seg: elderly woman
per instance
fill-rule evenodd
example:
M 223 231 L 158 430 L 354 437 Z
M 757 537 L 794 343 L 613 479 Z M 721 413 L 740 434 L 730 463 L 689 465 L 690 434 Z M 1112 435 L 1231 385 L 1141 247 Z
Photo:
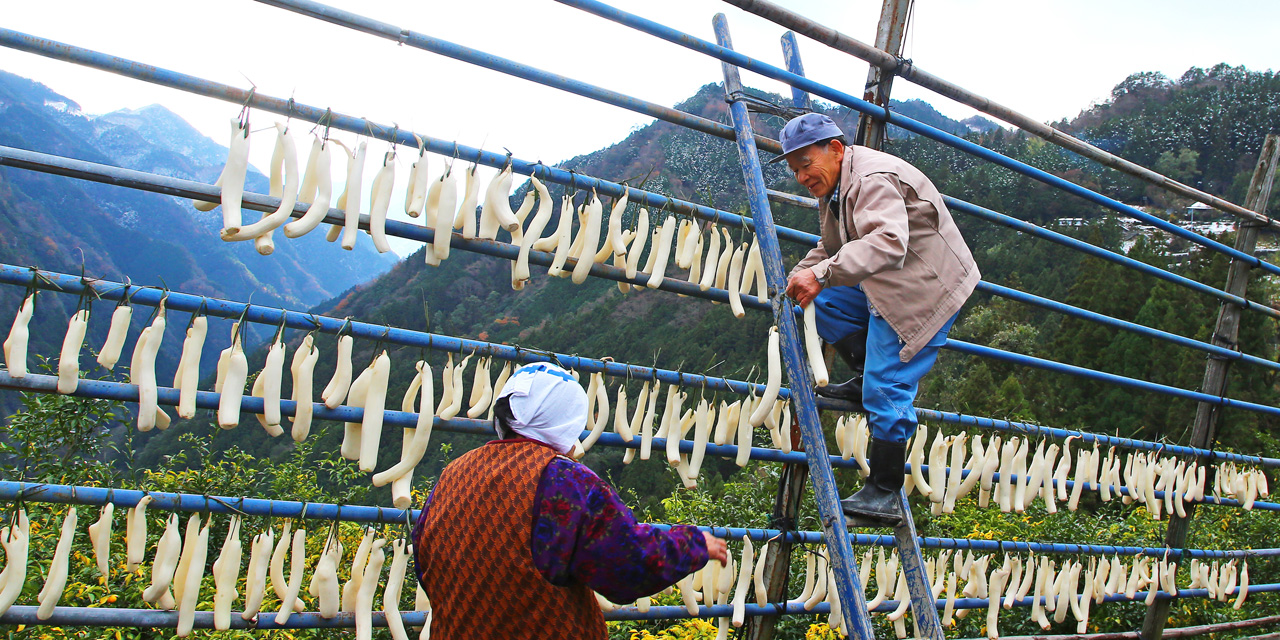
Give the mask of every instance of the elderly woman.
M 957 315 L 980 279 L 979 271 L 938 190 L 920 170 L 896 157 L 870 148 L 847 146 L 842 131 L 828 116 L 810 112 L 787 122 L 780 136 L 786 162 L 796 178 L 819 201 L 820 241 L 790 272 L 785 293 L 803 306 L 813 303 L 818 333 L 855 371 L 853 380 L 819 389 L 818 394 L 862 403 L 873 435 L 868 450 L 870 473 L 862 490 L 841 503 L 854 525 L 891 526 L 901 521 L 901 500 L 906 440 L 916 431 L 917 419 L 913 404 L 921 378 L 931 369 Z
M 517 369 L 501 391 L 495 408 L 495 428 L 500 438 L 465 454 L 444 468 L 412 533 L 417 576 L 433 605 L 432 638 L 550 638 L 603 639 L 607 636 L 602 614 L 592 590 L 619 604 L 656 593 L 712 560 L 727 561 L 726 543 L 691 526 L 675 526 L 666 531 L 638 522 L 613 488 L 586 467 L 566 457 L 586 424 L 587 400 L 584 390 L 566 371 L 552 364 L 534 363 Z

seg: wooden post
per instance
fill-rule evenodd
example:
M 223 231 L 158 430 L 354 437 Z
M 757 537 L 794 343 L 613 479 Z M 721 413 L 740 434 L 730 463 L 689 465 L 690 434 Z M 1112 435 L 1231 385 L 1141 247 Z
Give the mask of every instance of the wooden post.
M 1280 136 L 1271 133 L 1265 140 L 1244 203 L 1244 207 L 1260 213 L 1265 212 L 1270 196 L 1277 167 L 1280 163 Z M 1211 450 L 1216 441 L 1218 406 L 1202 402 L 1198 404 L 1191 440 L 1187 446 Z M 1236 348 L 1242 308 L 1237 305 L 1224 302 L 1220 306 L 1219 314 L 1212 339 L 1214 345 L 1230 349 Z M 1162 637 L 1172 600 L 1158 600 L 1148 610 L 1143 624 L 1141 636 L 1144 640 L 1158 640 Z M 1230 361 L 1209 355 L 1201 391 L 1214 395 L 1223 395 Z M 1171 513 L 1165 541 L 1166 547 L 1179 550 L 1184 547 L 1190 523 L 1195 511 L 1195 503 L 1187 504 L 1186 517 L 1178 518 Z M 1230 264 L 1226 292 L 1244 297 L 1247 288 L 1250 264 L 1234 258 Z M 1258 230 L 1263 224 L 1250 220 L 1242 220 L 1238 224 L 1235 246 L 1237 250 L 1250 254 L 1255 252 Z M 1209 460 L 1197 460 L 1201 464 L 1207 464 Z
M 906 27 L 910 17 L 912 0 L 883 0 L 882 13 L 878 24 L 875 47 L 896 57 L 901 57 Z M 863 99 L 883 107 L 888 108 L 891 87 L 894 75 L 892 71 L 887 71 L 872 63 L 869 70 Z M 864 146 L 879 150 L 882 146 L 885 134 L 885 123 L 865 115 L 860 116 L 857 140 Z

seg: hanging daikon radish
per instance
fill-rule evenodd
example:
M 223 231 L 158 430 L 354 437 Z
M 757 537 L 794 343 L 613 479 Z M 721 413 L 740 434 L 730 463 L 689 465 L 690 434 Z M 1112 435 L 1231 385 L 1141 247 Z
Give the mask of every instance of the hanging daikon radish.
M 716 412 L 714 406 L 710 404 L 703 398 L 699 402 L 695 411 L 695 425 L 693 450 L 690 456 L 689 463 L 688 478 L 696 480 L 699 476 L 700 468 L 704 460 L 707 446 Z
M 946 455 L 948 442 L 940 430 L 935 433 L 935 437 L 929 449 L 929 467 L 928 478 L 931 491 L 928 497 L 932 503 L 940 504 L 944 501 L 946 484 Z
M 923 497 L 929 497 L 933 493 L 933 489 L 927 480 L 923 467 L 925 459 L 924 449 L 927 441 L 928 429 L 926 425 L 920 424 L 915 435 L 912 439 L 908 461 L 911 465 L 910 474 L 916 489 Z
M 896 585 L 893 594 L 893 599 L 898 602 L 898 606 L 892 611 L 887 616 L 890 621 L 898 621 L 902 620 L 910 605 L 910 596 L 906 579 L 906 570 L 898 572 Z
M 157 426 L 157 413 L 159 409 L 157 401 L 157 385 L 155 373 L 155 360 L 162 340 L 166 322 L 164 306 L 162 302 L 157 309 L 155 318 L 144 335 L 140 335 L 135 347 L 135 353 L 129 375 L 131 383 L 138 385 L 139 401 L 137 424 L 139 431 L 148 431 Z
M 1000 454 L 999 478 L 996 493 L 997 503 L 1002 513 L 1008 513 L 1012 511 L 1012 480 L 1014 460 L 1020 446 L 1020 439 L 1016 436 L 1010 438 L 1004 445 Z
M 659 231 L 659 235 L 654 247 L 652 255 L 656 256 L 652 268 L 645 270 L 651 275 L 645 285 L 652 289 L 658 289 L 665 276 L 665 272 L 671 251 L 672 238 L 675 234 L 676 228 L 676 219 L 670 216 L 663 221 Z
M 344 459 L 358 461 L 361 453 L 362 423 L 352 422 L 344 422 L 343 440 L 340 446 L 340 454 Z M 372 361 L 353 382 L 346 401 L 347 405 L 352 408 L 363 408 L 368 394 L 369 387 L 373 374 L 374 362 Z
M 18 598 L 23 590 L 28 572 L 28 563 L 30 536 L 29 523 L 25 509 L 19 509 L 16 526 L 0 529 L 0 544 L 4 549 L 6 557 L 5 569 L 0 574 L 0 615 L 4 614 Z
M 114 503 L 107 503 L 101 510 L 99 519 L 88 527 L 88 532 L 97 567 L 102 576 L 109 576 L 109 551 Z
M 375 248 L 380 253 L 387 253 L 390 249 L 385 232 L 385 224 L 395 180 L 395 152 L 393 147 L 392 151 L 385 153 L 383 162 L 371 186 L 371 197 L 369 215 L 368 231 Z
M 297 238 L 313 230 L 327 215 L 332 198 L 331 154 L 328 142 L 317 137 L 314 142 L 304 174 L 298 199 L 302 202 L 309 202 L 310 206 L 302 217 L 283 226 L 283 234 L 288 238 Z
M 1046 512 L 1052 514 L 1057 513 L 1056 492 L 1051 475 L 1058 455 L 1059 446 L 1055 443 L 1049 445 L 1040 466 L 1040 494 L 1045 503 Z
M 743 243 L 735 249 L 730 261 L 727 284 L 726 286 L 731 310 L 736 319 L 744 317 L 745 311 L 739 294 L 743 260 L 747 247 L 747 243 Z
M 1053 480 L 1056 485 L 1058 501 L 1067 501 L 1069 496 L 1067 485 L 1066 481 L 1071 470 L 1072 462 L 1072 454 L 1070 448 L 1071 441 L 1079 438 L 1079 436 L 1070 436 L 1064 440 L 1061 452 L 1062 456 L 1057 467 L 1054 472 L 1053 476 Z
M 430 438 L 433 421 L 432 408 L 434 404 L 433 393 L 433 375 L 429 364 L 420 360 L 416 365 L 419 383 L 420 403 L 416 426 L 407 446 L 403 447 L 400 461 L 392 467 L 374 475 L 372 482 L 377 487 L 383 486 L 411 473 L 425 453 Z M 412 404 L 407 409 L 412 412 Z
M 1036 454 L 1033 454 L 1030 465 L 1021 469 L 1022 476 L 1018 483 L 1019 493 L 1014 493 L 1014 511 L 1020 513 L 1026 511 L 1029 505 L 1041 491 L 1044 481 L 1044 439 L 1036 445 Z
M 816 310 L 812 300 L 803 310 L 803 326 L 806 355 L 814 376 L 815 386 L 824 387 L 829 384 L 829 377 L 824 357 L 822 351 L 822 343 L 817 331 L 816 322 Z M 735 288 L 729 287 L 730 300 L 738 298 L 738 294 Z
M 1068 562 L 1063 567 L 1060 576 L 1058 588 L 1056 592 L 1056 606 L 1054 620 L 1054 624 L 1062 624 L 1066 619 L 1067 614 L 1071 611 L 1075 593 L 1078 589 L 1078 581 L 1081 566 L 1079 562 Z M 1078 607 L 1078 603 L 1074 606 Z
M 705 263 L 701 268 L 698 284 L 701 291 L 707 291 L 714 285 L 721 269 L 719 264 L 721 251 L 721 235 L 717 226 L 713 225 L 709 231 L 709 243 Z
M 354 249 L 358 234 L 358 225 L 363 194 L 363 172 L 367 150 L 367 141 L 362 141 L 358 144 L 356 152 L 348 159 L 346 187 L 339 199 L 338 208 L 344 209 L 345 221 L 341 234 L 341 247 L 348 250 Z
M 205 524 L 198 532 L 184 579 L 182 595 L 174 594 L 178 604 L 178 617 L 176 633 L 177 637 L 185 637 L 190 634 L 193 627 L 195 610 L 198 602 L 201 584 L 204 574 L 207 554 L 209 531 L 209 525 Z
M 480 222 L 479 237 L 486 239 L 495 239 L 498 228 L 512 232 L 519 228 L 520 224 L 510 207 L 510 193 L 513 180 L 512 167 L 509 163 L 490 184 L 487 190 Z
M 769 329 L 767 348 L 767 382 L 759 404 L 750 416 L 749 424 L 754 428 L 763 424 L 777 397 L 781 382 L 782 372 L 780 349 L 780 339 L 777 327 L 773 326 Z
M 682 600 L 688 613 L 692 616 L 697 616 L 699 608 L 695 599 L 695 590 L 692 585 L 693 574 L 685 576 L 678 581 L 676 585 L 680 592 Z
M 239 424 L 241 403 L 248 374 L 248 368 L 247 359 L 243 351 L 242 339 L 237 328 L 233 328 L 232 344 L 226 367 L 226 371 L 220 391 L 217 419 L 219 426 L 225 429 L 233 428 Z
M 464 188 L 464 195 L 453 221 L 453 229 L 461 231 L 463 238 L 474 239 L 477 233 L 476 224 L 476 209 L 479 191 L 479 180 L 476 175 L 477 166 L 474 162 L 466 172 L 466 178 Z
M 285 124 L 277 122 L 275 126 L 277 137 L 269 168 L 269 196 L 282 199 L 280 205 L 272 212 L 263 214 L 260 220 L 248 225 L 224 226 L 219 236 L 225 241 L 238 241 L 266 239 L 255 243 L 261 255 L 271 255 L 273 248 L 270 237 L 274 230 L 288 221 L 297 201 L 300 180 L 295 143 Z
M 371 528 L 366 528 L 364 534 L 353 558 L 349 578 L 347 582 L 343 584 L 341 599 L 341 611 L 349 613 L 353 613 L 356 609 L 356 599 L 364 579 L 365 570 L 374 542 L 375 531 Z
M 410 218 L 418 218 L 422 213 L 430 181 L 428 157 L 425 152 L 425 147 L 419 147 L 419 158 L 412 163 L 409 175 L 409 183 L 406 191 L 405 212 Z
M 321 399 L 327 408 L 334 409 L 343 404 L 348 394 L 352 378 L 352 361 L 353 339 L 350 334 L 339 336 L 337 343 L 337 360 L 334 373 L 326 387 L 321 394 Z
M 241 613 L 242 620 L 251 620 L 257 615 L 261 607 L 267 585 L 267 576 L 274 543 L 273 533 L 269 525 L 266 530 L 254 537 L 251 543 L 251 553 L 246 575 L 246 590 L 244 609 Z M 187 533 L 190 534 L 190 526 Z
M 199 380 L 199 364 L 207 331 L 207 317 L 202 316 L 193 316 L 186 332 L 181 355 L 173 386 L 179 389 L 178 416 L 189 419 L 195 416 L 195 401 Z
M 641 256 L 650 238 L 648 211 L 642 207 L 638 213 L 634 239 L 627 250 L 625 272 L 627 279 L 636 279 Z M 649 254 L 653 256 L 653 250 Z
M 766 606 L 768 602 L 768 595 L 765 583 L 765 573 L 769 547 L 769 541 L 765 540 L 762 544 L 752 572 L 753 578 L 753 587 L 757 606 Z
M 978 504 L 979 508 L 985 508 L 989 505 L 994 475 L 998 468 L 1001 449 L 1001 437 L 997 435 L 992 437 L 984 451 L 984 458 L 982 462 Z
M 750 396 L 739 411 L 736 432 L 736 440 L 737 452 L 734 463 L 741 468 L 745 467 L 749 460 L 752 446 L 753 428 L 750 422 L 750 417 L 753 412 L 753 408 L 750 402 L 755 396 Z
M 530 180 L 533 189 L 531 193 L 536 192 L 538 200 L 538 209 L 526 233 L 523 235 L 517 260 L 513 263 L 512 274 L 512 285 L 514 289 L 530 279 L 529 254 L 540 237 L 549 221 L 553 210 L 552 200 L 549 191 L 534 175 Z
M 364 410 L 362 421 L 360 425 L 358 466 L 360 470 L 368 473 L 373 471 L 377 462 L 377 456 L 382 430 L 386 395 L 390 372 L 390 361 L 387 351 L 383 350 L 370 366 L 371 371 L 367 390 L 361 404 Z
M 787 601 L 790 604 L 803 603 L 810 597 L 814 588 L 815 580 L 814 576 L 815 566 L 815 558 L 816 554 L 811 551 L 806 551 L 805 556 L 806 560 L 805 577 L 804 585 L 801 593 L 797 599 Z
M 742 294 L 746 295 L 750 293 L 750 287 L 755 286 L 757 301 L 762 304 L 767 303 L 767 284 L 759 240 L 758 233 L 754 238 L 744 266 L 743 284 L 740 290 Z
M 124 297 L 113 311 L 107 336 L 103 347 L 99 353 L 97 359 L 98 364 L 108 370 L 112 369 L 118 360 L 126 339 L 132 313 L 132 308 L 127 302 L 127 297 Z M 23 313 L 22 308 L 28 309 L 26 318 L 30 319 L 30 311 L 26 300 L 19 312 L 19 317 Z M 6 361 L 9 361 L 9 342 L 7 339 L 4 345 Z M 10 365 L 10 376 L 21 377 L 14 375 L 13 367 Z M 25 360 L 21 365 L 25 374 Z M 15 328 L 19 319 L 15 318 Z M 34 301 L 30 296 L 28 300 Z
M 732 623 L 735 628 L 742 626 L 745 620 L 745 606 L 748 589 L 751 581 L 752 571 L 754 567 L 754 554 L 752 542 L 748 536 L 743 535 L 743 549 L 739 566 L 739 572 L 732 600 L 733 610 Z
M 356 596 L 354 611 L 356 634 L 357 640 L 370 640 L 372 636 L 372 607 L 373 599 L 377 589 L 382 568 L 385 562 L 385 540 L 379 539 L 373 543 L 366 567 L 364 569 L 360 586 Z
M 231 129 L 227 161 L 214 186 L 220 186 L 221 203 L 223 210 L 223 228 L 241 226 L 241 204 L 249 161 L 249 125 L 247 117 L 242 121 L 238 118 L 230 119 Z M 220 203 L 194 201 L 195 207 L 202 211 L 210 211 Z
M 992 640 L 999 640 L 998 619 L 1000 598 L 1000 594 L 1010 574 L 1002 569 L 997 569 L 991 574 L 986 621 L 987 639 Z
M 318 612 L 323 619 L 331 619 L 337 616 L 340 605 L 339 583 L 337 575 L 337 568 L 341 553 L 341 545 L 334 536 L 326 541 L 326 545 L 318 561 L 313 580 L 314 590 L 313 595 L 318 598 Z
M 1240 610 L 1242 607 L 1248 595 L 1249 587 L 1249 579 L 1247 559 L 1244 559 L 1240 573 L 1240 580 L 1238 593 L 1233 605 L 1233 610 Z
M 613 431 L 625 442 L 631 442 L 634 436 L 630 423 L 637 418 L 628 416 L 628 401 L 625 388 L 625 384 L 619 384 L 614 407 Z M 634 451 L 634 449 L 628 449 L 628 451 Z M 640 405 L 643 406 L 643 400 Z
M 269 570 L 270 586 L 277 599 L 284 599 L 287 592 L 287 581 L 284 575 L 284 564 L 288 556 L 292 540 L 291 535 L 292 522 L 285 520 L 280 538 L 276 541 L 270 557 Z
M 778 425 L 779 425 L 780 449 L 785 453 L 792 453 L 792 424 L 790 406 L 789 401 L 780 401 L 780 407 Z
M 145 515 L 147 505 L 154 500 L 150 495 L 143 495 L 136 507 L 130 508 L 126 511 L 126 573 L 134 573 L 142 563 L 144 559 L 147 534 L 147 527 Z
M 494 391 L 490 377 L 490 369 L 492 358 L 483 358 L 478 361 L 473 380 L 472 390 L 469 401 L 469 409 L 467 413 L 467 418 L 476 418 L 485 414 L 493 399 Z
M 314 368 L 319 356 L 318 349 L 313 346 L 314 341 L 312 335 L 306 335 L 300 345 L 291 364 L 292 390 L 292 398 L 295 402 L 295 414 L 291 419 L 293 423 L 290 435 L 295 442 L 303 442 L 309 433 L 314 410 L 312 398 L 312 386 L 314 375 Z
M 1015 512 L 1022 513 L 1030 502 L 1034 495 L 1030 490 L 1029 469 L 1035 465 L 1034 457 L 1030 466 L 1027 461 L 1027 455 L 1029 451 L 1029 438 L 1023 440 L 1015 457 L 1013 473 L 1017 476 L 1013 500 L 1013 507 Z M 1037 455 L 1042 456 L 1043 440 L 1037 448 Z
M 571 196 L 566 195 L 561 198 L 561 206 L 555 233 L 549 238 L 554 238 L 554 254 L 552 263 L 548 269 L 548 276 L 560 276 L 567 258 L 572 254 L 572 221 L 574 217 L 574 210 Z M 540 250 L 544 250 L 535 242 L 532 248 Z M 552 250 L 549 245 L 545 250 Z
M 965 453 L 966 449 L 967 433 L 962 431 L 950 444 L 950 468 L 946 479 L 942 509 L 944 513 L 953 513 L 962 480 Z M 972 470 L 969 475 L 975 475 Z
M 255 380 L 253 395 L 261 397 L 263 401 L 264 411 L 259 417 L 259 421 L 270 436 L 275 437 L 282 434 L 280 404 L 284 361 L 287 354 L 282 338 L 284 327 L 280 327 L 268 351 L 263 369 Z
M 666 439 L 666 454 L 669 465 L 674 467 L 680 464 L 679 443 L 684 434 L 680 427 L 682 404 L 687 394 L 679 391 L 678 387 L 672 386 L 669 390 L 664 416 L 664 421 L 666 428 L 664 435 Z
M 688 269 L 690 266 L 692 250 L 691 237 L 696 228 L 696 223 L 686 219 L 679 222 L 679 226 L 675 234 L 675 250 L 674 254 L 676 267 L 680 269 Z
M 284 625 L 295 610 L 304 610 L 305 607 L 298 597 L 301 587 L 305 566 L 306 554 L 305 547 L 306 533 L 305 529 L 300 527 L 293 535 L 291 552 L 290 574 L 289 579 L 285 587 L 285 592 L 281 598 L 281 606 L 275 619 L 276 625 Z M 285 542 L 283 536 L 281 542 Z
M 230 628 L 231 605 L 239 595 L 236 590 L 242 555 L 242 545 L 240 539 L 240 528 L 241 516 L 232 515 L 227 534 L 219 555 L 212 566 L 215 589 L 213 609 L 214 628 L 218 630 L 226 630 Z
M 825 599 L 829 585 L 827 580 L 828 576 L 828 564 L 825 557 L 819 554 L 815 564 L 814 576 L 815 580 L 812 592 L 810 594 L 808 599 L 803 602 L 802 606 L 805 611 L 812 610 L 814 606 L 821 602 Z
M 62 596 L 68 576 L 69 558 L 77 524 L 77 512 L 72 506 L 64 517 L 60 530 L 60 534 L 50 563 L 50 567 L 43 586 L 37 597 L 38 603 L 37 620 L 48 620 L 52 615 L 55 606 Z M 7 582 L 8 576 L 2 576 L 7 579 L 0 582 Z M 1246 586 L 1247 584 L 1247 566 L 1246 568 Z
M 600 246 L 600 230 L 602 211 L 603 207 L 593 189 L 592 196 L 586 207 L 587 220 L 585 226 L 580 233 L 583 238 L 583 244 L 578 254 L 574 256 L 577 261 L 572 272 L 572 282 L 579 285 L 586 280 L 593 262 L 593 258 Z
M 151 582 L 142 595 L 143 601 L 157 605 L 164 609 L 170 609 L 175 605 L 169 589 L 180 557 L 182 542 L 178 529 L 178 514 L 172 514 L 168 520 L 164 532 L 158 541 L 151 569 Z
M 588 437 L 588 442 L 581 443 L 585 451 L 589 449 L 604 431 L 610 417 L 610 405 L 607 393 L 606 383 L 602 372 L 596 372 L 593 376 L 597 381 L 594 390 L 594 400 L 592 404 L 595 414 L 593 420 L 591 411 L 588 412 L 589 422 L 591 429 L 591 433 Z
M 1080 594 L 1078 607 L 1074 606 L 1075 602 L 1073 599 L 1073 609 L 1077 622 L 1077 634 L 1083 634 L 1087 632 L 1087 625 L 1091 607 L 1095 594 L 1095 568 L 1091 565 L 1085 575 L 1084 586 Z M 1107 564 L 1104 558 L 1103 565 Z
M 86 308 L 79 310 L 70 318 L 62 346 L 58 364 L 58 372 L 57 389 L 58 393 L 69 394 L 74 392 L 78 387 L 79 375 L 79 361 L 80 351 L 83 345 L 90 311 Z
M 607 240 L 615 255 L 624 255 L 628 252 L 627 244 L 623 241 L 622 222 L 628 202 L 629 192 L 624 184 L 622 196 L 616 200 L 611 210 L 608 222 L 608 231 Z
M 432 207 L 435 212 L 433 223 L 434 236 L 432 246 L 434 258 L 438 262 L 446 259 L 450 256 L 453 225 L 457 215 L 458 201 L 456 179 L 452 174 L 450 165 L 437 182 L 438 187 L 433 184 L 433 191 L 437 194 Z
M 642 421 L 640 430 L 641 438 L 641 443 L 639 456 L 641 460 L 648 460 L 651 455 L 654 425 L 656 414 L 657 401 L 661 393 L 660 383 L 656 380 L 649 382 L 649 396 L 647 406 L 644 410 L 645 415 Z M 637 411 L 641 410 L 638 405 Z
M 405 550 L 405 540 L 399 539 L 393 542 L 393 557 L 386 586 L 383 595 L 383 609 L 389 632 L 394 640 L 408 640 L 399 608 L 401 593 L 407 569 L 409 555 Z

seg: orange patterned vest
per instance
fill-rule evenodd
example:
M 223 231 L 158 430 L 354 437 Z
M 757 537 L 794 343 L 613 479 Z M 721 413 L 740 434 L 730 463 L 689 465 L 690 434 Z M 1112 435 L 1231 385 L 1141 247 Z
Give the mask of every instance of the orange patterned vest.
M 419 573 L 433 609 L 431 636 L 434 640 L 483 639 L 503 640 L 541 638 L 603 640 L 608 636 L 602 614 L 592 592 L 582 583 L 560 588 L 549 583 L 534 565 L 530 548 L 535 493 L 544 468 L 556 455 L 552 449 L 530 440 L 493 442 L 467 453 L 443 469 L 422 526 Z

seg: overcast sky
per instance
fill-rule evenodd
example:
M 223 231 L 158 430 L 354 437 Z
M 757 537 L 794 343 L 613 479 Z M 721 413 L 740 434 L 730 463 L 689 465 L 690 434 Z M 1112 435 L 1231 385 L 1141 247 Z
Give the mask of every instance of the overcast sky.
M 650 120 L 634 113 L 248 0 L 48 0 L 42 3 L 7 0 L 0 26 L 242 87 L 253 81 L 260 92 L 400 126 L 427 135 L 491 149 L 508 148 L 519 157 L 552 163 L 614 143 Z M 1045 122 L 1070 117 L 1109 94 L 1110 89 L 1133 71 L 1159 71 L 1176 78 L 1189 67 L 1225 62 L 1258 70 L 1275 68 L 1280 56 L 1273 34 L 1280 21 L 1280 1 L 1256 0 L 1209 5 L 1188 0 L 917 0 L 905 54 L 921 68 Z M 471 0 L 464 2 L 381 0 L 329 0 L 335 6 L 664 105 L 673 105 L 721 76 L 720 62 L 549 0 Z M 0 49 L 0 69 L 43 82 L 95 114 L 160 102 L 202 131 L 225 145 L 227 121 L 239 108 L 225 103 L 12 50 Z M 781 65 L 780 27 L 716 0 L 612 0 L 612 5 L 712 41 L 711 17 L 726 12 L 738 51 Z M 868 43 L 873 41 L 880 1 L 781 0 L 783 5 Z M 799 46 L 809 77 L 857 95 L 865 79 L 867 64 L 802 37 Z M 923 98 L 951 117 L 964 118 L 975 112 L 900 80 L 894 87 L 895 99 Z M 269 133 L 255 139 L 254 163 L 263 167 L 271 145 Z M 783 93 L 784 85 L 746 73 L 747 85 Z

